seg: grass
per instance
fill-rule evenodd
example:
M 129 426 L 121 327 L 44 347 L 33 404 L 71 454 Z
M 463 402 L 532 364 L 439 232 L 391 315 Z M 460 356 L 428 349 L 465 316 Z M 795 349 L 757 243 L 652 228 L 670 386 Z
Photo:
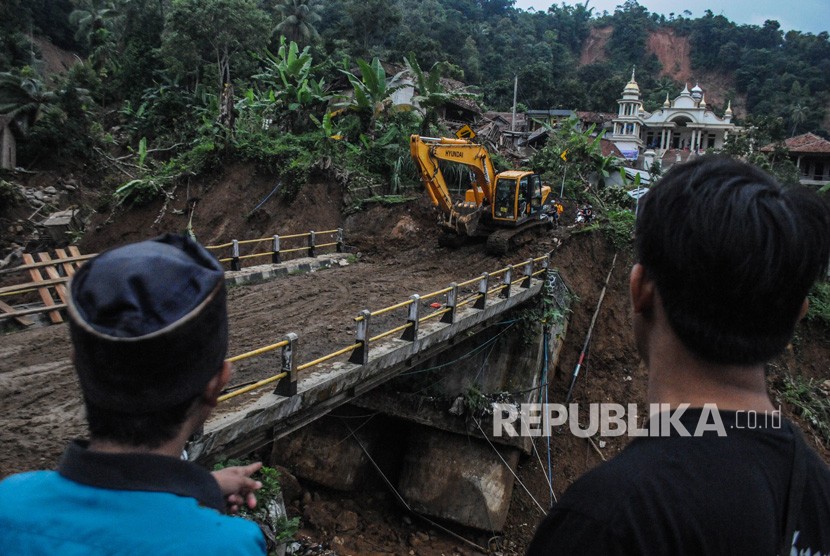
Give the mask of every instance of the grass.
M 806 318 L 810 321 L 823 323 L 825 325 L 830 325 L 830 282 L 825 281 L 821 281 L 815 284 L 808 296 L 809 302 L 809 310 Z
M 830 444 L 830 397 L 822 390 L 821 385 L 817 380 L 786 374 L 783 378 L 783 384 L 781 395 L 783 401 L 793 406 L 795 413 L 804 419 L 819 436 L 826 445 Z

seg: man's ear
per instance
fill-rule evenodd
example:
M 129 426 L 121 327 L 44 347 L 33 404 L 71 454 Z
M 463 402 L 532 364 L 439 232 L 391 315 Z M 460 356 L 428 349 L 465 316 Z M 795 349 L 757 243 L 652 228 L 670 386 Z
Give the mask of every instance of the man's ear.
M 230 380 L 232 372 L 230 362 L 224 361 L 221 369 L 208 383 L 205 388 L 203 395 L 206 404 L 214 408 L 218 403 L 217 400 L 223 390 Z
M 650 315 L 654 305 L 655 299 L 655 286 L 653 281 L 648 277 L 645 269 L 642 264 L 637 263 L 632 268 L 630 275 L 630 294 L 632 307 L 635 314 Z

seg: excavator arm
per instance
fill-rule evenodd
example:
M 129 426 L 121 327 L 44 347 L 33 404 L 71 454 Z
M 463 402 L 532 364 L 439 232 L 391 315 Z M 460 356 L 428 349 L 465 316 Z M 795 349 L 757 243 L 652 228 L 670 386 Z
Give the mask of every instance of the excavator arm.
M 481 207 L 484 202 L 492 203 L 493 190 L 496 173 L 488 152 L 483 146 L 464 139 L 434 138 L 411 135 L 410 146 L 411 155 L 418 169 L 432 202 L 450 218 L 457 213 L 444 176 L 437 161 L 442 160 L 458 163 L 467 166 L 475 177 L 475 182 L 468 192 L 465 201 L 474 203 L 475 207 Z

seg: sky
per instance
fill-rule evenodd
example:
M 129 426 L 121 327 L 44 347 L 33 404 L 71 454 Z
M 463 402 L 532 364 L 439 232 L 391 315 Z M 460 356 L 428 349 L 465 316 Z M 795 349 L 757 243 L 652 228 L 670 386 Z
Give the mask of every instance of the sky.
M 716 15 L 722 15 L 737 24 L 749 24 L 761 26 L 765 20 L 777 20 L 784 31 L 794 30 L 816 34 L 825 31 L 830 31 L 830 0 L 649 0 L 638 0 L 639 5 L 646 7 L 650 13 L 664 14 L 668 19 L 670 12 L 681 16 L 684 10 L 690 10 L 692 18 L 698 18 L 704 15 L 704 10 L 709 9 Z M 546 11 L 551 4 L 574 4 L 581 3 L 570 0 L 565 1 L 539 0 L 516 0 L 515 7 L 527 10 L 532 7 L 538 11 Z M 618 5 L 623 4 L 624 0 L 589 0 L 588 8 L 593 7 L 593 14 L 601 14 L 604 10 L 613 13 Z

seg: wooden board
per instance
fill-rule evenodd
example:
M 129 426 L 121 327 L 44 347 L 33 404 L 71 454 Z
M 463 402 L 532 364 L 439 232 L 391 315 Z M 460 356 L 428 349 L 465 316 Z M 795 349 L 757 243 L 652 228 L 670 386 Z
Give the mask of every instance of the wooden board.
M 55 301 L 53 298 L 48 286 L 38 287 L 39 294 L 44 304 L 48 307 L 55 306 Z M 28 270 L 33 281 L 36 285 L 45 281 L 41 274 L 39 269 L 35 268 Z M 49 317 L 52 323 L 58 324 L 63 322 L 63 318 L 61 316 L 59 311 L 55 310 L 49 312 Z M 22 256 L 25 264 L 34 264 L 34 259 L 31 254 L 25 253 Z
M 63 304 L 68 304 L 68 296 L 65 284 L 56 284 L 54 287 L 57 292 L 60 299 Z M 45 269 L 47 276 L 51 279 L 59 279 L 61 277 L 56 266 L 47 266 Z M 42 262 L 48 262 L 52 260 L 48 253 L 38 253 L 38 256 Z
M 30 326 L 34 324 L 34 321 L 24 316 L 15 316 L 14 319 L 20 324 L 24 326 Z M 0 312 L 10 314 L 16 313 L 16 310 L 11 306 L 0 300 Z

